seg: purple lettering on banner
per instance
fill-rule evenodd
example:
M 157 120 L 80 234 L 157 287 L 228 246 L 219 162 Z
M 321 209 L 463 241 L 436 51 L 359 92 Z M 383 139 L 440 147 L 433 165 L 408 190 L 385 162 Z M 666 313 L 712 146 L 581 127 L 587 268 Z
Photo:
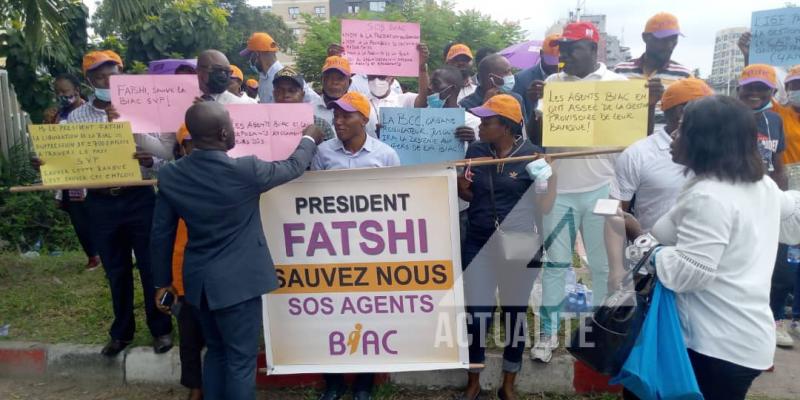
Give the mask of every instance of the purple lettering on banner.
M 362 354 L 366 355 L 370 354 L 368 346 L 373 346 L 374 351 L 372 354 L 376 355 L 380 355 L 380 340 L 378 334 L 372 330 L 364 332 L 362 339 Z
M 352 314 L 356 314 L 356 311 L 354 306 L 350 297 L 345 297 L 341 308 L 341 314 L 346 314 L 344 313 L 348 312 Z
M 332 227 L 339 230 L 341 239 L 342 247 L 342 255 L 350 255 L 349 230 L 357 227 L 357 223 L 353 221 L 339 221 L 331 223 Z
M 284 240 L 287 257 L 293 257 L 293 244 L 301 244 L 305 242 L 304 237 L 302 236 L 295 236 L 291 233 L 296 230 L 305 230 L 305 223 L 288 223 L 283 225 L 284 235 Z
M 418 219 L 418 233 L 420 245 L 420 253 L 428 253 L 428 244 L 426 219 Z
M 329 334 L 329 355 L 344 355 L 346 351 L 346 347 L 344 341 L 345 337 L 343 333 L 335 331 Z
M 320 222 L 316 222 L 313 227 L 309 244 L 306 254 L 308 257 L 314 256 L 317 249 L 323 249 L 328 251 L 328 255 L 335 256 L 336 252 L 332 243 L 325 229 L 324 224 Z
M 387 333 L 383 335 L 382 344 L 383 349 L 389 354 L 393 355 L 397 355 L 399 353 L 398 352 L 390 348 L 388 342 L 390 336 L 397 334 L 397 330 L 391 330 L 387 332 Z
M 397 254 L 397 241 L 404 240 L 407 242 L 408 253 L 415 253 L 414 227 L 413 220 L 408 219 L 405 221 L 406 227 L 406 232 L 401 232 L 397 231 L 395 221 L 391 220 L 388 221 L 387 234 L 389 245 L 390 254 Z
M 376 233 L 370 231 L 370 228 L 376 232 L 382 232 L 383 230 L 380 223 L 374 220 L 364 220 L 359 227 L 359 231 L 363 239 L 368 240 L 376 244 L 371 248 L 367 243 L 363 242 L 359 244 L 361 251 L 368 255 L 377 255 L 382 253 L 385 248 L 385 244 L 383 238 Z

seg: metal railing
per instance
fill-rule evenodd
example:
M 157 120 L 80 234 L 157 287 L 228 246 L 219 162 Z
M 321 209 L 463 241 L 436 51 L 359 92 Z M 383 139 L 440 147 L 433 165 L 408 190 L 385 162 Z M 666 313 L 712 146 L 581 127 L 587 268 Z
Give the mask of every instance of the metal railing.
M 0 69 L 0 151 L 4 158 L 8 158 L 10 149 L 17 145 L 22 144 L 26 149 L 30 150 L 30 141 L 27 134 L 27 126 L 29 122 L 28 114 L 20 109 L 15 92 L 9 81 L 7 71 Z

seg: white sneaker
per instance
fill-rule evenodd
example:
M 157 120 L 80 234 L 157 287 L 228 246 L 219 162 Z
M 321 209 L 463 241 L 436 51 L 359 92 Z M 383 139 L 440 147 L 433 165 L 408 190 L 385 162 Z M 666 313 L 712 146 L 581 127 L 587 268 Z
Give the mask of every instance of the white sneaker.
M 791 323 L 791 327 L 789 330 L 790 334 L 800 337 L 800 321 L 794 321 Z
M 531 356 L 532 360 L 537 361 L 544 363 L 549 363 L 552 358 L 552 351 L 557 348 L 558 344 L 558 340 L 557 336 L 541 335 L 539 340 L 531 350 Z
M 790 348 L 794 346 L 794 342 L 788 330 L 788 321 L 784 320 L 779 320 L 781 321 L 776 321 L 776 343 L 778 347 L 785 347 Z

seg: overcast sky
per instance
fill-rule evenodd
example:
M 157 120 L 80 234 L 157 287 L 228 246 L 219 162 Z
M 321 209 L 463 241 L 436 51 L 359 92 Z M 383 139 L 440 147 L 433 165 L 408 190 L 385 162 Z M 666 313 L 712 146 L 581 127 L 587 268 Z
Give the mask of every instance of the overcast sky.
M 657 12 L 666 11 L 675 14 L 678 18 L 685 37 L 681 39 L 673 56 L 674 59 L 692 68 L 699 68 L 703 77 L 707 77 L 711 69 L 715 33 L 719 30 L 732 27 L 749 27 L 752 11 L 778 8 L 783 6 L 788 2 L 784 0 L 668 0 L 586 0 L 584 14 L 607 14 L 607 33 L 621 37 L 625 46 L 631 47 L 632 56 L 636 57 L 643 52 L 644 46 L 641 40 L 641 33 L 648 18 Z M 575 8 L 579 2 L 572 0 L 557 1 L 527 0 L 454 0 L 457 10 L 476 9 L 500 21 L 518 21 L 531 39 L 541 39 L 546 29 L 559 19 L 568 16 L 569 10 Z M 247 0 L 254 5 L 271 5 L 271 0 Z M 93 11 L 95 0 L 83 0 Z

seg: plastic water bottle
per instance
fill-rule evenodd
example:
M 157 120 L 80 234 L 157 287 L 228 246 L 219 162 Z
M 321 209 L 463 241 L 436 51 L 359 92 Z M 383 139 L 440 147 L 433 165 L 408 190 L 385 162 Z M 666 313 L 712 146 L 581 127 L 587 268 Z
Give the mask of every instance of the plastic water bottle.
M 800 265 L 800 246 L 789 246 L 787 250 L 787 263 L 788 263 L 792 266 L 796 266 Z
M 534 187 L 535 193 L 539 193 L 539 194 L 548 192 L 548 180 L 544 179 L 539 179 L 534 182 Z

